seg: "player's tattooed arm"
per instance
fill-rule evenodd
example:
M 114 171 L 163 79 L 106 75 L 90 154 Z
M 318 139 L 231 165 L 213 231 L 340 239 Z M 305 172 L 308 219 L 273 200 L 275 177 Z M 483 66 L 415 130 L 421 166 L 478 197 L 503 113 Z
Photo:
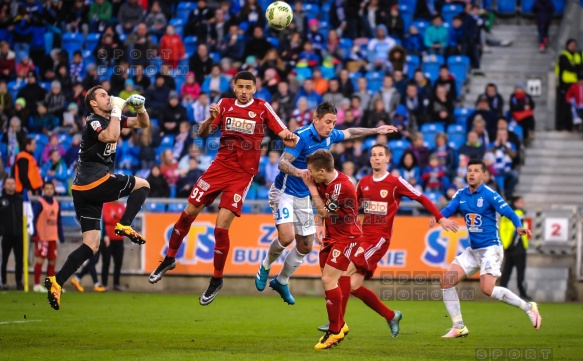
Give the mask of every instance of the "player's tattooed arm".
M 302 177 L 302 171 L 292 165 L 293 161 L 295 161 L 296 157 L 291 154 L 287 152 L 284 152 L 280 158 L 278 168 L 281 172 L 298 177 Z
M 384 125 L 377 128 L 350 128 L 343 131 L 345 140 L 352 139 L 369 136 L 369 135 L 384 134 L 398 132 L 398 130 L 395 126 Z

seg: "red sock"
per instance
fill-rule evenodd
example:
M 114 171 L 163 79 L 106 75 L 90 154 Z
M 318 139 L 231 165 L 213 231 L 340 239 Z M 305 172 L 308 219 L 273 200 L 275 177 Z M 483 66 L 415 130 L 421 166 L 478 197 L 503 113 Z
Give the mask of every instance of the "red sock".
M 175 257 L 182 243 L 183 239 L 188 233 L 190 229 L 191 225 L 195 218 L 190 216 L 183 211 L 180 216 L 179 220 L 175 224 L 170 237 L 169 246 L 167 253 L 167 257 Z
M 214 257 L 213 261 L 214 267 L 213 277 L 218 278 L 222 277 L 225 264 L 228 256 L 230 245 L 230 241 L 228 231 L 229 230 L 215 227 L 214 236 L 215 234 L 215 244 Z
M 348 276 L 343 276 L 339 279 L 338 283 L 340 290 L 341 288 L 342 298 L 342 317 L 344 320 L 344 316 L 346 312 L 347 303 L 350 296 L 351 290 L 350 281 L 350 277 Z
M 326 307 L 330 324 L 328 329 L 335 334 L 339 333 L 344 323 L 342 313 L 342 293 L 339 287 L 337 287 L 331 290 L 325 291 Z
M 34 283 L 35 285 L 39 285 L 42 271 L 42 263 L 35 263 L 34 270 Z
M 374 292 L 367 288 L 362 286 L 357 289 L 352 291 L 352 294 L 363 301 L 365 304 L 387 320 L 387 321 L 391 321 L 395 316 L 394 312 L 385 305 Z
M 47 275 L 48 277 L 56 275 L 55 274 L 55 265 L 49 263 L 47 267 Z

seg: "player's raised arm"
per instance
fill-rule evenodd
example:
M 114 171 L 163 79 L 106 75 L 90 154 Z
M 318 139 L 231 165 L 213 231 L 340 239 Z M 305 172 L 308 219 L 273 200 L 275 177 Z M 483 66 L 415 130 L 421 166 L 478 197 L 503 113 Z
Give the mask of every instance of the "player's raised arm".
M 212 125 L 219 116 L 220 112 L 220 102 L 219 100 L 219 104 L 212 104 L 209 109 L 210 113 L 210 116 L 206 118 L 204 122 L 200 124 L 199 128 L 198 129 L 198 135 L 201 137 L 206 137 L 210 133 L 212 129 Z
M 344 134 L 344 140 L 352 139 L 369 136 L 370 135 L 382 134 L 386 134 L 398 132 L 398 130 L 396 127 L 389 125 L 383 125 L 376 128 L 350 128 L 342 131 Z
M 498 193 L 494 192 L 490 198 L 489 196 L 489 200 L 491 204 L 496 210 L 500 214 L 511 220 L 516 229 L 517 233 L 520 235 L 529 235 L 531 234 L 530 230 L 523 228 L 522 223 L 519 217 L 511 207 L 507 203 Z
M 111 108 L 110 121 L 108 127 L 101 131 L 101 125 L 93 124 L 94 123 L 99 123 L 99 120 L 94 121 L 89 124 L 98 134 L 98 140 L 105 143 L 116 143 L 120 135 L 121 129 L 121 121 L 123 108 L 125 107 L 126 101 L 118 97 L 110 96 L 109 101 Z M 105 97 L 109 95 L 103 91 L 95 95 L 95 97 Z
M 140 128 L 148 128 L 150 125 L 150 119 L 145 107 L 145 99 L 143 96 L 136 94 L 130 96 L 127 100 L 127 104 L 133 107 L 137 115 L 136 117 L 128 117 L 126 123 L 126 127 L 135 129 Z
M 459 210 L 460 202 L 461 192 L 463 192 L 463 189 L 461 189 L 456 192 L 452 198 L 452 199 L 445 208 L 441 210 L 441 215 L 442 213 L 443 217 L 448 218 Z
M 284 145 L 288 148 L 295 148 L 296 145 L 299 140 L 298 136 L 287 129 L 284 130 L 277 134 L 283 141 Z

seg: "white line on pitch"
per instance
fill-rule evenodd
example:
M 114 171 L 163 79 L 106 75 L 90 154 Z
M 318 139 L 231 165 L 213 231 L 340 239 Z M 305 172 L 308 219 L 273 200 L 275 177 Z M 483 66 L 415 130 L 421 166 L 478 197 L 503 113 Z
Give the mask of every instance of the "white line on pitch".
M 12 324 L 16 324 L 32 322 L 40 322 L 43 320 L 21 320 L 19 321 L 6 321 L 0 322 L 0 325 Z

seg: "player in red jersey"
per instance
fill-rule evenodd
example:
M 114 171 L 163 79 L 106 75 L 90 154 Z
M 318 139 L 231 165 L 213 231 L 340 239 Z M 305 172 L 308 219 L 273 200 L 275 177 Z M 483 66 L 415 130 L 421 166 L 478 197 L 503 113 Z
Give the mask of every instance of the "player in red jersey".
M 224 98 L 210 107 L 210 116 L 201 124 L 198 132 L 199 136 L 206 137 L 212 129 L 220 128 L 221 136 L 218 154 L 209 167 L 195 184 L 189 197 L 187 206 L 174 226 L 165 258 L 149 278 L 150 283 L 157 283 L 167 271 L 176 268 L 175 257 L 193 222 L 204 207 L 212 204 L 218 195 L 222 193 L 215 229 L 214 272 L 208 287 L 199 300 L 200 304 L 204 306 L 212 302 L 223 285 L 223 269 L 229 252 L 230 244 L 228 231 L 234 218 L 240 216 L 243 203 L 254 176 L 258 171 L 262 139 L 265 135 L 266 128 L 270 129 L 284 141 L 285 146 L 294 147 L 297 141 L 297 136 L 288 130 L 269 104 L 262 100 L 253 98 L 256 88 L 255 76 L 249 72 L 238 72 L 233 81 L 236 99 Z
M 436 218 L 444 229 L 456 232 L 458 228 L 457 222 L 444 218 L 436 207 L 430 200 L 401 177 L 396 177 L 388 173 L 387 168 L 391 158 L 389 148 L 381 144 L 376 144 L 371 148 L 370 161 L 374 174 L 364 176 L 357 186 L 357 192 L 358 202 L 364 211 L 363 226 L 364 240 L 355 253 L 346 275 L 342 276 L 339 282 L 342 292 L 344 314 L 350 293 L 360 299 L 369 307 L 385 318 L 391 330 L 392 337 L 396 337 L 399 332 L 399 324 L 402 314 L 398 311 L 393 311 L 386 306 L 373 291 L 363 286 L 364 280 L 371 278 L 379 262 L 387 252 L 390 244 L 394 219 L 399 207 L 402 197 L 407 197 L 418 202 Z M 326 331 L 326 326 L 321 326 L 319 330 Z
M 314 205 L 319 216 L 325 220 L 326 232 L 323 238 L 319 256 L 320 266 L 322 270 L 322 280 L 325 292 L 326 305 L 330 326 L 327 332 L 315 346 L 316 350 L 327 349 L 342 341 L 348 331 L 348 326 L 344 323 L 342 308 L 342 293 L 338 285 L 338 280 L 347 269 L 350 264 L 350 259 L 362 240 L 362 229 L 358 216 L 358 208 L 356 191 L 349 177 L 334 169 L 334 162 L 332 154 L 326 150 L 318 150 L 306 158 L 307 166 L 311 176 L 304 176 L 304 181 L 308 187 Z

